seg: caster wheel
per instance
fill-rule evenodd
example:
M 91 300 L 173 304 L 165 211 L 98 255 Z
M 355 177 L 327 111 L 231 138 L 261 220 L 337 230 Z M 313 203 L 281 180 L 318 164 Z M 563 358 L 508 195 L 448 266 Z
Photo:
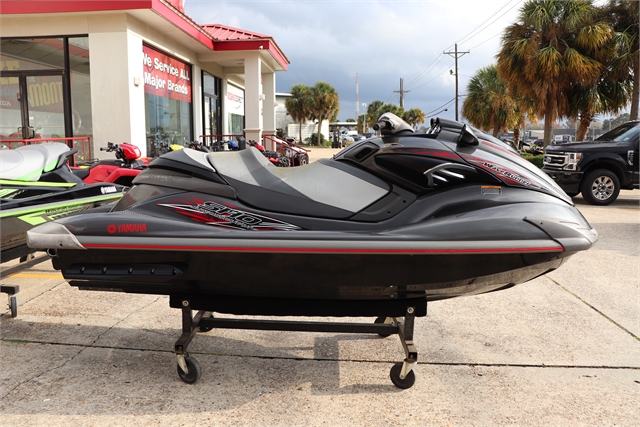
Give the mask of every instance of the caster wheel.
M 390 373 L 390 378 L 395 386 L 401 389 L 406 389 L 410 388 L 414 385 L 415 381 L 415 374 L 413 370 L 408 373 L 404 379 L 400 379 L 400 374 L 402 370 L 403 362 L 398 362 L 391 368 Z
M 17 317 L 17 310 L 18 306 L 17 299 L 15 296 L 11 296 L 9 299 L 9 307 L 11 315 L 12 319 L 13 318 Z
M 387 317 L 385 316 L 381 316 L 377 318 L 376 318 L 374 322 L 374 323 L 379 324 L 384 324 L 385 321 Z M 379 336 L 385 338 L 393 334 L 389 333 L 378 333 Z
M 190 356 L 185 356 L 185 362 L 189 372 L 186 374 L 178 364 L 177 367 L 178 374 L 183 381 L 189 384 L 193 384 L 199 380 L 201 376 L 201 369 L 198 363 L 194 358 Z

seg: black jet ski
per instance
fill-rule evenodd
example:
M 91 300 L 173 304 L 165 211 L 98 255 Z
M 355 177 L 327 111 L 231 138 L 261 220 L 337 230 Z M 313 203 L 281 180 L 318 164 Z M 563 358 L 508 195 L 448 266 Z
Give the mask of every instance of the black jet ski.
M 253 147 L 242 151 L 203 153 L 188 148 L 161 156 L 135 178 L 133 187 L 110 212 L 71 217 L 39 226 L 28 233 L 29 246 L 49 250 L 54 265 L 72 285 L 85 289 L 169 295 L 171 307 L 183 308 L 183 336 L 176 345 L 180 375 L 187 383 L 197 380 L 199 372 L 184 355 L 187 344 L 202 318 L 190 320 L 191 309 L 239 314 L 345 316 L 380 316 L 381 327 L 394 316 L 426 316 L 426 302 L 499 290 L 530 280 L 558 268 L 571 255 L 588 249 L 597 241 L 597 234 L 564 193 L 551 179 L 501 141 L 456 121 L 433 119 L 429 133 L 419 134 L 395 115 L 385 113 L 376 125 L 382 135 L 355 143 L 333 157 L 295 168 L 276 168 Z M 414 361 L 406 335 L 403 343 L 408 359 L 390 375 L 398 387 L 410 376 Z
M 104 183 L 87 185 L 70 171 L 66 160 L 78 151 L 60 143 L 43 143 L 23 146 L 13 150 L 0 150 L 0 210 L 1 250 L 0 261 L 4 262 L 25 256 L 35 251 L 26 245 L 26 232 L 34 226 L 116 201 L 122 196 L 123 186 Z
M 72 284 L 130 292 L 167 294 L 186 293 L 233 296 L 320 299 L 399 299 L 420 296 L 433 300 L 487 292 L 525 282 L 556 268 L 571 254 L 590 248 L 598 236 L 562 190 L 544 174 L 504 144 L 462 124 L 441 119 L 435 121 L 429 134 L 417 134 L 397 117 L 387 114 L 380 121 L 382 137 L 360 141 L 334 156 L 299 168 L 283 169 L 272 167 L 257 150 L 251 148 L 237 152 L 204 153 L 187 149 L 169 153 L 155 161 L 134 180 L 134 186 L 110 212 L 60 220 L 29 232 L 29 246 L 56 249 L 55 265 Z

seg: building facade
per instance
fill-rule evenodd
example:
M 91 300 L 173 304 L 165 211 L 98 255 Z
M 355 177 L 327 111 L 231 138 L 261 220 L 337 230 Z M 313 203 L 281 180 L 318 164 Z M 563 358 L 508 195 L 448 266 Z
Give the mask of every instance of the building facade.
M 260 140 L 263 134 L 273 134 L 276 130 L 276 72 L 287 70 L 289 62 L 272 37 L 218 24 L 200 25 L 184 14 L 183 2 L 178 0 L 80 1 L 2 0 L 0 20 L 0 139 L 89 136 L 93 146 L 93 156 L 100 157 L 99 147 L 109 143 L 131 142 L 140 148 L 144 156 L 159 156 L 169 145 L 201 140 L 206 134 L 228 139 L 243 133 L 247 139 Z

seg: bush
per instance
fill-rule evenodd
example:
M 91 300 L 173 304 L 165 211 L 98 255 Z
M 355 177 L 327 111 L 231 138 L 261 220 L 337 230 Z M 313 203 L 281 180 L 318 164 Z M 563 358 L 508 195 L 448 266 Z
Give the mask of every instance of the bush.
M 305 142 L 311 145 L 315 145 L 317 141 L 317 133 L 313 133 L 309 138 L 305 139 Z M 331 141 L 326 139 L 325 138 L 323 134 L 320 134 L 320 146 L 331 146 Z
M 535 154 L 525 153 L 524 152 L 520 155 L 526 160 L 527 160 L 532 163 L 539 168 L 543 168 L 543 154 L 533 155 Z

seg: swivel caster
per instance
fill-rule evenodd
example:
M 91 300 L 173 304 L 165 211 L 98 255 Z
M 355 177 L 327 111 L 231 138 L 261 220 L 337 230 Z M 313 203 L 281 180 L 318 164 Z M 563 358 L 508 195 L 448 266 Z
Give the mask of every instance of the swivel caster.
M 398 362 L 391 368 L 390 373 L 390 378 L 395 386 L 401 389 L 406 389 L 410 388 L 414 385 L 415 381 L 415 374 L 413 370 L 409 371 L 404 378 L 401 378 L 401 375 L 404 363 L 402 362 Z
M 185 383 L 192 384 L 198 381 L 201 377 L 201 369 L 198 363 L 194 358 L 190 356 L 186 356 L 178 355 L 177 371 L 179 376 Z M 180 365 L 184 364 L 184 366 Z
M 10 296 L 9 299 L 9 307 L 11 315 L 12 319 L 13 318 L 17 317 L 17 313 L 18 305 L 16 296 Z
M 393 322 L 391 318 L 383 316 L 380 316 L 375 319 L 374 323 L 377 324 L 392 324 Z M 379 336 L 385 338 L 393 334 L 391 333 L 378 333 Z

